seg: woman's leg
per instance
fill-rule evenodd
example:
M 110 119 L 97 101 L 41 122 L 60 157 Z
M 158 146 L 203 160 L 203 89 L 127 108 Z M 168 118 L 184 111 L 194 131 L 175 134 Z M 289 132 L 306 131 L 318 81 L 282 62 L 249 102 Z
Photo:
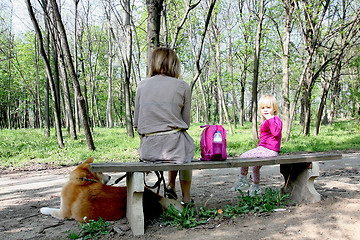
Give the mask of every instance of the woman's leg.
M 190 170 L 184 170 L 180 171 L 180 184 L 182 192 L 182 201 L 186 203 L 192 202 L 191 201 L 191 193 L 190 191 L 191 187 L 192 175 L 192 171 Z
M 169 181 L 168 188 L 175 189 L 175 183 L 178 172 L 179 171 L 169 171 L 168 174 Z

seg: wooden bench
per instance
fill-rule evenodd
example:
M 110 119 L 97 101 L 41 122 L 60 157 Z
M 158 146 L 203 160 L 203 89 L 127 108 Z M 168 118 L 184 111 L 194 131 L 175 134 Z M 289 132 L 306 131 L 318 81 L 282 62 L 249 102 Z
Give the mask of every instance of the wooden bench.
M 92 163 L 90 167 L 92 172 L 126 172 L 127 196 L 127 216 L 129 223 L 134 235 L 144 235 L 144 217 L 142 204 L 142 200 L 144 188 L 144 172 L 155 171 L 184 170 L 207 169 L 234 168 L 254 166 L 275 165 L 280 164 L 280 171 L 284 177 L 285 183 L 281 191 L 285 193 L 290 193 L 290 198 L 299 203 L 303 202 L 310 203 L 317 202 L 321 200 L 320 194 L 314 189 L 314 179 L 319 176 L 319 161 L 337 160 L 342 158 L 342 154 L 332 154 L 310 153 L 311 154 L 289 155 L 280 155 L 276 157 L 266 158 L 256 158 L 240 159 L 230 158 L 225 161 L 202 161 L 196 160 L 186 164 L 164 163 L 133 162 L 121 163 L 114 162 L 108 163 Z

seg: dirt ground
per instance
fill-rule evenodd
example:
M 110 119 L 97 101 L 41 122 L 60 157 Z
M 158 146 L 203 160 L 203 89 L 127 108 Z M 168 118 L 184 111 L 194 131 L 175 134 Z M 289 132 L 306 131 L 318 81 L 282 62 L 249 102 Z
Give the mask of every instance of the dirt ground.
M 360 239 L 360 151 L 345 152 L 342 160 L 329 161 L 320 163 L 320 175 L 315 181 L 315 187 L 322 196 L 322 201 L 314 204 L 302 204 L 288 207 L 283 211 L 257 215 L 246 215 L 232 219 L 220 219 L 210 220 L 207 224 L 191 229 L 179 230 L 175 227 L 163 226 L 160 218 L 146 222 L 145 235 L 134 237 L 128 224 L 126 218 L 112 222 L 111 234 L 101 239 L 191 239 L 196 240 L 207 239 L 313 239 Z M 69 173 L 74 167 L 55 168 L 48 165 L 39 165 L 35 164 L 19 171 L 1 170 L 0 181 L 0 239 L 66 239 L 69 232 L 79 232 L 79 224 L 73 220 L 61 221 L 51 217 L 40 214 L 39 209 L 45 206 L 58 207 L 60 203 L 59 197 L 62 185 L 66 182 Z M 198 170 L 193 172 L 192 194 L 197 206 L 203 206 L 207 200 L 207 207 L 214 207 L 221 208 L 236 201 L 237 194 L 228 190 L 233 186 L 239 173 L 239 169 L 221 169 L 217 170 Z M 279 171 L 279 166 L 265 166 L 261 169 L 262 179 L 262 187 L 280 188 L 283 183 L 283 178 Z M 148 181 L 153 181 L 153 176 L 147 176 Z M 114 179 L 122 174 L 113 175 Z

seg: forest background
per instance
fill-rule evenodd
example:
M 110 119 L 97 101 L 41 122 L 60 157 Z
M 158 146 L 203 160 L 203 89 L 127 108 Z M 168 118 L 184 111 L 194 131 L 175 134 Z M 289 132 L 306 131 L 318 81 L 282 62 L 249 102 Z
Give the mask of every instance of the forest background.
M 18 0 L 6 0 L 0 2 L 0 129 L 43 129 L 44 135 L 49 138 L 53 127 L 58 147 L 65 148 L 64 131 L 71 141 L 78 141 L 78 134 L 84 134 L 88 150 L 95 150 L 93 128 L 102 127 L 110 128 L 117 127 L 126 128 L 126 136 L 131 139 L 135 135 L 132 123 L 134 100 L 137 84 L 147 76 L 147 62 L 152 50 L 158 46 L 168 46 L 176 51 L 182 64 L 182 78 L 192 87 L 192 122 L 204 124 L 224 124 L 230 135 L 250 121 L 253 141 L 258 141 L 258 128 L 257 99 L 264 94 L 273 94 L 279 101 L 284 128 L 283 134 L 285 142 L 290 141 L 293 123 L 300 123 L 302 136 L 318 135 L 322 124 L 332 125 L 335 119 L 350 119 L 358 129 L 360 110 L 360 75 L 359 71 L 360 61 L 359 31 L 360 19 L 360 0 L 295 1 L 287 0 L 264 1 L 176 0 L 172 1 L 154 0 L 141 1 L 119 0 L 68 0 L 60 1 L 52 0 L 24 1 L 19 4 Z

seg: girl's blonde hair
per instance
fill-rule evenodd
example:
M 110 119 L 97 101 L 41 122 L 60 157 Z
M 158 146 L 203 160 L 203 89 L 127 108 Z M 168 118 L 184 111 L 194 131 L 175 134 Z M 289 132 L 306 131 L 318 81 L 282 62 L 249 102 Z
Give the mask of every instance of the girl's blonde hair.
M 179 78 L 180 76 L 181 69 L 179 60 L 176 53 L 172 49 L 163 47 L 158 47 L 153 51 L 150 64 L 149 72 L 149 76 L 151 77 L 160 74 L 176 78 Z
M 258 105 L 258 109 L 259 113 L 262 118 L 263 121 L 264 119 L 264 118 L 261 113 L 261 108 L 265 106 L 269 106 L 273 108 L 274 112 L 274 115 L 277 115 L 279 111 L 279 108 L 278 103 L 274 96 L 272 95 L 263 95 L 259 100 Z

